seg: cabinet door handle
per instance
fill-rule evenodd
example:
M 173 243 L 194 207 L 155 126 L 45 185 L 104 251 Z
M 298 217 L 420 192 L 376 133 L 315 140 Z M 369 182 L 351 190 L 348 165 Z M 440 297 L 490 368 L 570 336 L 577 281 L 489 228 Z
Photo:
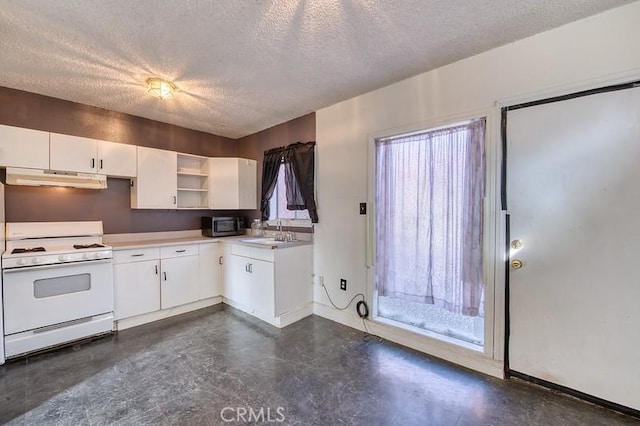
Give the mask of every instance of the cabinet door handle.
M 186 249 L 182 249 L 180 250 L 176 250 L 176 253 L 182 253 L 186 252 Z
M 91 161 L 91 167 L 92 169 L 95 168 L 95 158 L 92 158 Z
M 177 197 L 175 196 L 173 196 L 173 204 L 176 205 L 177 201 Z
M 165 272 L 163 272 L 164 281 L 167 281 L 167 273 Z
M 100 163 L 100 169 L 103 169 L 103 161 L 101 158 Z
M 158 265 L 155 265 L 155 274 L 158 275 Z
M 132 254 L 131 257 L 140 257 L 145 255 L 142 253 L 138 254 Z
M 250 273 L 254 272 L 252 270 L 252 265 L 250 262 L 248 265 L 248 272 Z
M 219 260 L 218 261 L 219 265 L 223 265 L 223 256 L 219 256 Z

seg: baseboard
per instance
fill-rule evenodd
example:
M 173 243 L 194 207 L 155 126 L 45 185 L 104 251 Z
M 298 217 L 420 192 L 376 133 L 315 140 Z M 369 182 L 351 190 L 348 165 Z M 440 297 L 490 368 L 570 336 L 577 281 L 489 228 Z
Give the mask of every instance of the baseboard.
M 119 331 L 156 321 L 196 310 L 222 303 L 222 296 L 218 296 L 212 298 L 206 299 L 191 303 L 167 309 L 152 312 L 128 318 L 117 320 L 114 323 L 114 331 Z
M 277 327 L 285 327 L 313 314 L 313 303 L 309 303 L 302 307 L 282 314 L 276 318 L 276 322 L 278 323 Z
M 313 308 L 313 313 L 322 317 L 362 331 L 366 331 L 382 338 L 464 367 L 485 374 L 502 379 L 504 378 L 504 367 L 503 362 L 490 358 L 482 353 L 415 333 L 372 321 L 366 320 L 367 331 L 364 327 L 363 320 L 353 313 L 345 311 L 339 311 L 330 306 L 315 302 Z
M 312 302 L 302 307 L 282 314 L 276 317 L 271 317 L 251 309 L 245 305 L 236 302 L 225 297 L 223 299 L 223 303 L 253 316 L 278 328 L 283 328 L 301 319 L 313 314 L 313 309 Z

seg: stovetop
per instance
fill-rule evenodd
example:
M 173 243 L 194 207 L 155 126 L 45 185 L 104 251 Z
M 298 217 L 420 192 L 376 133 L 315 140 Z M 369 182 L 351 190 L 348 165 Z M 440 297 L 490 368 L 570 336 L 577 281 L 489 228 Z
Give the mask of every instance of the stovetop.
M 35 252 L 44 252 L 46 251 L 44 247 L 33 247 L 31 248 L 14 248 L 11 252 L 11 254 L 34 253 Z
M 48 265 L 112 259 L 112 248 L 102 243 L 102 222 L 64 222 L 16 223 L 6 223 L 7 236 L 6 250 L 2 256 L 2 269 L 21 268 L 43 265 Z

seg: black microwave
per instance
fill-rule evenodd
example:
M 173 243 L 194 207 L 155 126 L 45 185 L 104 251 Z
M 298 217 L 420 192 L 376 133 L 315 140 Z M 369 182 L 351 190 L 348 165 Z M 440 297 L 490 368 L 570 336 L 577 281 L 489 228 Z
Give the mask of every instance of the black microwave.
M 243 217 L 202 217 L 202 235 L 209 237 L 221 237 L 226 236 L 241 235 L 245 234 L 245 222 Z

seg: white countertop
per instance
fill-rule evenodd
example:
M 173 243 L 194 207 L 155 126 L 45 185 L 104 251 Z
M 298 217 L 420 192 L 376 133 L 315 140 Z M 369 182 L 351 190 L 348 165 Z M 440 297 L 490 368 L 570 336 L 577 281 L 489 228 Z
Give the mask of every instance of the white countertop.
M 193 244 L 212 243 L 217 242 L 221 239 L 201 236 L 199 237 L 165 238 L 153 239 L 136 240 L 112 242 L 107 242 L 114 250 L 118 250 L 153 247 L 180 245 Z
M 221 237 L 214 237 L 194 236 L 175 238 L 163 238 L 153 239 L 118 241 L 106 242 L 115 250 L 120 250 L 167 246 L 194 244 L 213 243 L 218 242 L 234 244 L 238 244 L 266 249 L 283 249 L 305 245 L 311 245 L 312 241 L 302 241 L 298 240 L 282 244 L 274 245 L 247 242 L 242 240 L 257 238 L 249 235 L 239 235 L 241 236 Z

